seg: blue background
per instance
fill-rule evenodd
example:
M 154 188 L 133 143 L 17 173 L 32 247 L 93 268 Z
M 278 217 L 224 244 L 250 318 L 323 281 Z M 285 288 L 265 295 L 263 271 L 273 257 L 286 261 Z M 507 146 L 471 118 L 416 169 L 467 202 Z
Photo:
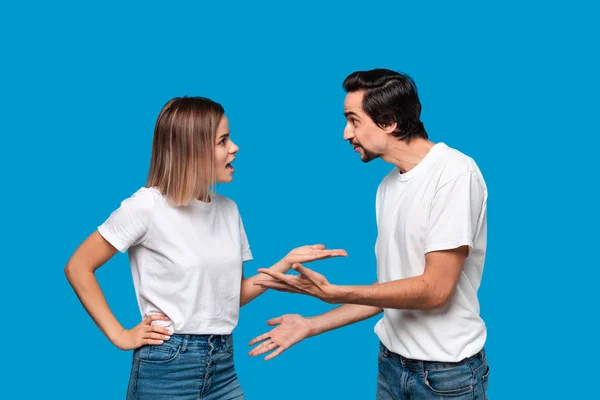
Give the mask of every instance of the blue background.
M 65 278 L 62 270 L 73 251 L 123 200 L 144 184 L 149 163 L 153 126 L 160 108 L 171 96 L 204 95 L 224 104 L 239 152 L 234 183 L 217 189 L 239 203 L 255 259 L 245 265 L 246 276 L 276 261 L 296 245 L 319 243 L 348 250 L 349 258 L 310 264 L 336 284 L 367 284 L 375 281 L 375 190 L 390 166 L 378 160 L 365 166 L 343 139 L 343 79 L 354 70 L 382 67 L 408 72 L 417 82 L 423 106 L 422 120 L 433 141 L 442 141 L 477 160 L 489 188 L 489 249 L 479 298 L 489 332 L 487 350 L 491 369 L 489 393 L 492 399 L 576 398 L 592 392 L 597 339 L 598 213 L 596 164 L 598 151 L 598 9 L 582 2 L 499 2 L 493 3 L 379 2 L 223 3 L 107 3 L 21 2 L 0 7 L 1 83 L 2 259 L 3 348 L 2 398 L 123 399 L 132 356 L 113 347 L 88 317 Z M 271 292 L 243 308 L 235 334 L 236 364 L 247 399 L 374 398 L 378 344 L 373 328 L 376 318 L 302 342 L 273 361 L 247 357 L 248 341 L 268 328 L 264 321 L 285 313 L 318 314 L 332 307 L 311 298 Z M 126 328 L 139 323 L 139 317 L 127 257 L 119 254 L 98 271 L 97 277 L 114 313 Z

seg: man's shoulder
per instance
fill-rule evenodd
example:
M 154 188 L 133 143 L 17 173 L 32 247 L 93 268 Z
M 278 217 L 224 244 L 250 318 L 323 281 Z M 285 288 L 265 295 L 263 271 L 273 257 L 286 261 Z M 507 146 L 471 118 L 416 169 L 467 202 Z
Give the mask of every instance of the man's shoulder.
M 435 168 L 438 184 L 443 185 L 465 174 L 474 173 L 480 175 L 479 169 L 474 159 L 462 152 L 446 145 L 442 146 Z

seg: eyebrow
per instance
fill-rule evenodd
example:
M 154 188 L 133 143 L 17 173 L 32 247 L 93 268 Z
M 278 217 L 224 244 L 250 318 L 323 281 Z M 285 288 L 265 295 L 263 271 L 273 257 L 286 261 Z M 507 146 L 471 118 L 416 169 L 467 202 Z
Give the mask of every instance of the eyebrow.
M 220 139 L 230 136 L 230 132 L 226 132 L 228 133 L 221 134 L 218 138 L 219 139 Z
M 356 118 L 360 118 L 357 114 L 351 111 L 346 111 L 348 112 L 344 112 L 344 116 L 347 118 L 352 115 L 353 116 L 358 117 Z

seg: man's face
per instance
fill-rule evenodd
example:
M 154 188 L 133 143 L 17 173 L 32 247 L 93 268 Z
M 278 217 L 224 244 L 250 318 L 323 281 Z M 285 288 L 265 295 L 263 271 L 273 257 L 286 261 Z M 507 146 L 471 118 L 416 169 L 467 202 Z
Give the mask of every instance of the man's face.
M 387 133 L 381 128 L 363 111 L 362 106 L 364 91 L 357 92 L 351 92 L 347 94 L 344 103 L 344 112 L 347 122 L 344 131 L 344 139 L 349 141 L 356 152 L 360 153 L 361 160 L 366 163 L 381 156 L 387 147 Z

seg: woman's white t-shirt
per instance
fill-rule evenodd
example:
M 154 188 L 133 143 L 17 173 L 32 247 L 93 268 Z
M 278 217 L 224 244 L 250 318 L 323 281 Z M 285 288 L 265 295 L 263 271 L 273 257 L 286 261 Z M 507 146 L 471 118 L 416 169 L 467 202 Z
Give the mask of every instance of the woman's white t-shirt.
M 215 195 L 210 203 L 194 200 L 187 206 L 175 207 L 170 205 L 158 189 L 143 187 L 123 202 L 98 229 L 99 233 L 120 252 L 128 251 L 136 295 L 142 318 L 152 314 L 161 313 L 169 317 L 170 321 L 156 321 L 152 324 L 164 326 L 179 334 L 230 334 L 238 322 L 242 269 L 243 262 L 253 259 L 236 202 L 220 195 Z

